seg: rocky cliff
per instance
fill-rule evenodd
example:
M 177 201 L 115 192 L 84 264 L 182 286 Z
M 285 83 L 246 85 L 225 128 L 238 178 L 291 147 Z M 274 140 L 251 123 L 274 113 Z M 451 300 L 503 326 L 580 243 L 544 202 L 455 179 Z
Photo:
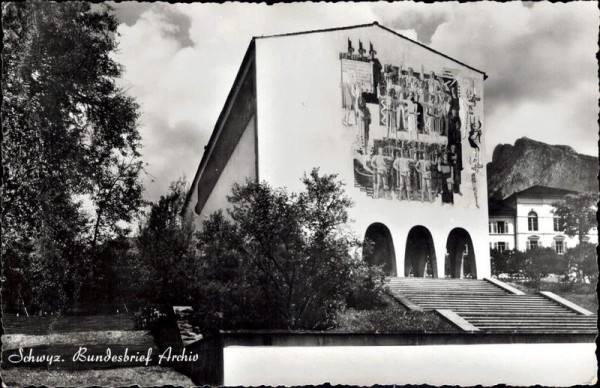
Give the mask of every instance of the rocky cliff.
M 502 199 L 516 192 L 521 191 L 535 185 L 539 185 L 579 191 L 598 191 L 598 158 L 576 153 L 571 147 L 563 145 L 551 145 L 524 137 L 517 140 L 514 145 L 506 144 L 498 144 L 493 153 L 492 160 L 487 166 L 488 191 L 491 198 Z

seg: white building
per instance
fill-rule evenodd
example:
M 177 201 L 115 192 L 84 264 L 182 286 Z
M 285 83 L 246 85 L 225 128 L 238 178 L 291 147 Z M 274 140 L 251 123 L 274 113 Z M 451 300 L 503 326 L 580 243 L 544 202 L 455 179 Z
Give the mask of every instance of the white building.
M 553 247 L 557 253 L 563 254 L 566 249 L 574 247 L 579 244 L 579 238 L 566 236 L 561 229 L 559 218 L 554 215 L 552 204 L 561 200 L 568 194 L 574 194 L 574 191 L 542 186 L 535 186 L 513 194 L 502 201 L 495 203 L 490 203 L 489 214 L 490 249 L 504 250 L 513 249 L 524 251 L 533 247 Z M 587 241 L 597 235 L 597 229 L 593 228 L 586 237 Z
M 321 173 L 336 173 L 346 184 L 346 192 L 356 203 L 350 212 L 354 233 L 375 241 L 375 253 L 368 260 L 383 265 L 389 276 L 485 277 L 490 275 L 487 224 L 487 191 L 483 103 L 484 73 L 375 23 L 350 27 L 253 38 L 203 156 L 186 202 L 186 213 L 194 217 L 198 228 L 210 213 L 228 206 L 226 196 L 235 182 L 242 183 L 247 179 L 266 181 L 275 186 L 298 192 L 303 188 L 300 178 L 314 167 L 320 167 Z

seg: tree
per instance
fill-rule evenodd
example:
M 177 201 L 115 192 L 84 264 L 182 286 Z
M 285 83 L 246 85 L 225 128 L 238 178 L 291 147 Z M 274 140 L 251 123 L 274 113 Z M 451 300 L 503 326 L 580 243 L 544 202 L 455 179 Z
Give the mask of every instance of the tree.
M 528 250 L 522 254 L 522 270 L 525 276 L 527 276 L 534 284 L 539 291 L 541 278 L 545 277 L 551 274 L 561 273 L 564 268 L 563 261 L 553 248 L 544 248 L 540 247 Z
M 106 239 L 124 233 L 119 226 L 130 221 L 141 203 L 140 175 L 143 171 L 139 153 L 140 137 L 137 130 L 138 106 L 116 83 L 123 70 L 111 55 L 117 48 L 117 20 L 108 7 L 102 6 L 92 11 L 90 3 L 80 2 L 63 3 L 32 1 L 19 3 L 4 3 L 2 16 L 4 39 L 2 78 L 3 98 L 2 121 L 2 207 L 3 257 L 12 256 L 9 262 L 21 268 L 7 268 L 6 283 L 19 283 L 20 291 L 4 293 L 4 297 L 15 303 L 23 303 L 21 295 L 49 293 L 51 287 L 64 294 L 58 299 L 66 301 L 76 297 L 89 272 L 80 262 L 93 259 L 95 247 Z M 56 275 L 46 282 L 28 281 L 36 272 Z M 83 206 L 83 198 L 91 200 L 94 210 L 91 215 Z M 9 277 L 18 274 L 27 281 L 21 282 Z M 92 252 L 81 252 L 82 244 Z M 62 275 L 69 279 L 63 287 Z
M 580 243 L 584 241 L 585 235 L 589 233 L 590 229 L 596 225 L 596 217 L 598 197 L 598 193 L 578 193 L 576 194 L 569 194 L 561 201 L 556 202 L 551 205 L 554 207 L 553 214 L 560 219 L 560 227 L 569 237 L 578 236 Z
M 491 265 L 492 275 L 497 276 L 504 274 L 508 275 L 512 279 L 522 278 L 524 276 L 534 280 L 540 271 L 545 277 L 546 271 L 545 263 L 541 263 L 539 258 L 540 254 L 530 250 L 530 251 L 523 252 L 515 249 L 511 250 L 506 250 L 500 251 L 493 249 L 490 251 L 491 261 Z M 551 267 L 553 272 L 559 271 L 558 261 L 552 261 Z M 554 258 L 551 253 L 547 254 Z M 557 255 L 556 260 L 559 260 Z
M 490 250 L 492 275 L 497 276 L 505 274 L 512 278 L 522 275 L 524 258 L 523 252 L 516 250 L 507 250 L 499 251 L 495 249 Z
M 136 243 L 139 258 L 138 275 L 141 283 L 139 297 L 149 303 L 170 304 L 190 304 L 192 300 L 190 289 L 191 285 L 198 281 L 195 271 L 197 259 L 195 242 L 194 227 L 190 219 L 185 218 L 182 214 L 187 188 L 186 180 L 182 178 L 170 184 L 169 192 L 161 197 L 158 201 L 150 205 L 150 209 L 140 228 Z
M 560 226 L 566 235 L 571 237 L 578 236 L 580 245 L 586 243 L 584 239 L 592 227 L 596 226 L 596 215 L 597 209 L 598 193 L 586 193 L 568 194 L 564 199 L 553 204 L 554 209 L 553 214 L 560 219 Z M 577 277 L 582 283 L 585 277 L 584 268 L 589 268 L 587 256 L 588 247 L 585 246 L 580 249 L 571 251 L 569 255 L 564 255 L 567 260 L 567 272 L 576 271 Z
M 586 278 L 593 280 L 598 279 L 598 270 L 596 248 L 594 244 L 583 242 L 572 248 L 567 249 L 564 254 L 565 272 L 567 276 L 575 272 L 580 281 L 584 282 Z
M 231 205 L 227 217 L 221 212 L 217 212 L 204 221 L 202 232 L 199 236 L 199 249 L 201 257 L 198 309 L 202 324 L 217 328 L 248 328 L 323 329 L 335 325 L 335 314 L 347 304 L 349 296 L 357 284 L 364 285 L 376 294 L 383 289 L 383 274 L 380 268 L 372 268 L 352 253 L 362 244 L 350 234 L 347 225 L 350 200 L 344 193 L 342 183 L 336 180 L 336 175 L 319 175 L 318 169 L 314 169 L 302 178 L 306 190 L 296 194 L 272 187 L 266 183 L 248 182 L 243 186 L 235 185 L 228 199 Z

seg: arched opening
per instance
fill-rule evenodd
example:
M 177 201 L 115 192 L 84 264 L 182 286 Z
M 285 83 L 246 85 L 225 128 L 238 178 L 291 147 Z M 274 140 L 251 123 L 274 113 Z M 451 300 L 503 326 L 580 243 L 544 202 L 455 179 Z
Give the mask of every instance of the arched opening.
M 394 248 L 391 234 L 388 228 L 384 224 L 378 223 L 374 223 L 369 226 L 365 234 L 365 241 L 372 244 L 369 248 L 365 247 L 364 251 L 364 259 L 369 263 L 375 265 L 383 265 L 383 269 L 386 275 L 391 276 L 397 276 L 395 251 Z
M 428 229 L 422 226 L 414 226 L 409 232 L 406 245 L 405 256 L 405 277 L 433 277 L 437 278 L 437 266 L 434 246 L 432 236 Z
M 446 277 L 457 278 L 477 278 L 476 266 L 473 245 L 470 235 L 465 229 L 459 228 L 455 228 L 449 234 L 446 246 L 446 252 L 445 271 Z

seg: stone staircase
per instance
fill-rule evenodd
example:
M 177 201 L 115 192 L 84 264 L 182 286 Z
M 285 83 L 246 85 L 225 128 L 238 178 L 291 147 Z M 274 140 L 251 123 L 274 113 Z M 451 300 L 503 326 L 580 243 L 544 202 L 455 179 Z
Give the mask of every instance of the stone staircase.
M 593 334 L 597 332 L 596 322 L 598 316 L 551 293 L 541 293 L 534 295 L 525 294 L 494 279 L 475 280 L 471 279 L 395 278 L 388 278 L 387 285 L 390 294 L 411 310 L 436 310 L 448 318 L 456 317 L 456 324 L 466 331 L 478 331 L 492 333 L 521 333 L 542 334 L 546 333 Z

